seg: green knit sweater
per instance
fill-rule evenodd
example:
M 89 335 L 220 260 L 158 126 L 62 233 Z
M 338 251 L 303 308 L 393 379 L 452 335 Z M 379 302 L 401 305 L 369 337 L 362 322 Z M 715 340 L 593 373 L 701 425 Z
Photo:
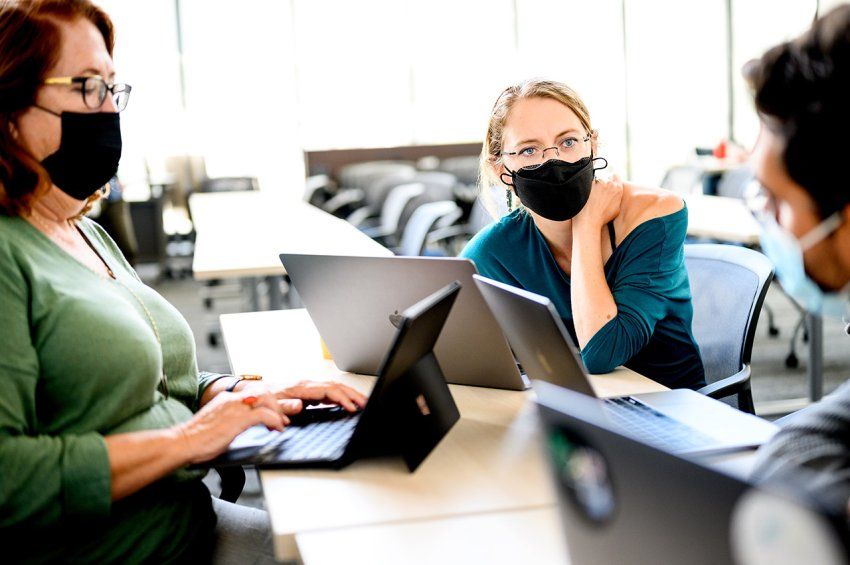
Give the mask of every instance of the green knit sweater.
M 141 282 L 108 235 L 96 223 L 83 218 L 79 228 L 116 275 L 118 282 L 94 273 L 21 218 L 0 216 L 0 538 L 6 556 L 19 555 L 27 562 L 62 561 L 111 562 L 171 562 L 200 557 L 198 550 L 209 545 L 215 518 L 200 473 L 181 470 L 121 501 L 110 502 L 111 476 L 104 435 L 165 428 L 188 420 L 197 408 L 199 381 L 192 332 L 179 312 L 155 291 Z M 127 288 L 131 288 L 154 317 L 162 342 L 161 348 L 143 307 Z M 158 388 L 163 367 L 168 377 L 169 399 Z

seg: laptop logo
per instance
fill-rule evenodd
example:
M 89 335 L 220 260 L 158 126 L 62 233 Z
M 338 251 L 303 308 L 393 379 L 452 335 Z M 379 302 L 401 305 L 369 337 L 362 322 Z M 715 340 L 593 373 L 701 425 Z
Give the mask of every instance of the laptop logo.
M 616 506 L 616 499 L 608 466 L 602 454 L 586 442 L 564 429 L 555 429 L 549 432 L 548 440 L 549 454 L 554 465 L 561 492 L 571 501 L 574 508 L 590 522 L 594 524 L 603 524 L 613 517 Z
M 389 320 L 392 325 L 397 329 L 401 327 L 404 317 L 399 314 L 398 310 L 396 310 L 391 314 L 389 316 Z
M 423 416 L 429 416 L 431 412 L 429 407 L 425 399 L 424 395 L 420 394 L 416 398 L 416 402 L 419 409 Z

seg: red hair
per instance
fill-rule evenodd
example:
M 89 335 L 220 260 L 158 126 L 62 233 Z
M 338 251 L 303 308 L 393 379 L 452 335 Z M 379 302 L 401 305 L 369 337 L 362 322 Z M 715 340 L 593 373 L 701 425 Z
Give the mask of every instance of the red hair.
M 36 158 L 16 139 L 15 126 L 18 117 L 35 103 L 36 94 L 48 72 L 56 64 L 61 44 L 61 35 L 57 22 L 85 18 L 101 32 L 110 57 L 114 46 L 114 29 L 110 18 L 104 11 L 87 0 L 0 0 L 0 213 L 8 215 L 27 215 L 33 203 L 51 184 L 49 176 Z

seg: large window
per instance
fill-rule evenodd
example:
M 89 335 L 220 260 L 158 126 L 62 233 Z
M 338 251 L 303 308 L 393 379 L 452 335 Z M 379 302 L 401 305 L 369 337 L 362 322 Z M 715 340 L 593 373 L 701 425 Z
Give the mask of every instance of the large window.
M 735 118 L 734 123 L 734 137 L 746 147 L 751 147 L 756 138 L 759 127 L 758 119 L 753 109 L 752 96 L 742 77 L 741 70 L 744 64 L 751 59 L 761 56 L 767 49 L 781 42 L 792 38 L 803 32 L 812 23 L 817 7 L 817 0 L 740 0 L 733 2 L 733 39 L 732 68 Z M 769 20 L 765 17 L 770 14 Z
M 144 3 L 130 2 L 123 0 L 106 0 L 99 2 L 110 15 L 116 28 L 116 44 L 114 58 L 118 82 L 128 82 L 133 88 L 127 109 L 121 115 L 123 146 L 120 174 L 123 181 L 131 192 L 140 188 L 146 193 L 146 179 L 145 163 L 150 162 L 155 166 L 164 156 L 181 153 L 186 149 L 183 137 L 184 128 L 180 127 L 182 114 L 181 101 L 180 70 L 174 0 L 148 0 Z
M 103 1 L 119 31 L 115 60 L 122 78 L 134 85 L 133 100 L 122 118 L 126 146 L 122 176 L 142 176 L 144 160 L 154 163 L 171 154 L 204 154 L 210 175 L 257 175 L 264 188 L 299 191 L 303 175 L 302 150 L 480 141 L 495 97 L 507 85 L 535 75 L 568 82 L 586 100 L 602 143 L 599 153 L 610 159 L 610 170 L 641 183 L 658 184 L 667 168 L 692 158 L 694 146 L 711 146 L 730 134 L 747 145 L 754 140 L 758 124 L 739 71 L 742 64 L 771 45 L 801 32 L 813 20 L 817 0 L 596 0 L 592 2 L 573 0 L 363 0 L 355 2 L 320 0 L 149 0 L 145 2 Z M 178 38 L 182 37 L 182 84 Z M 732 5 L 730 39 L 727 8 Z

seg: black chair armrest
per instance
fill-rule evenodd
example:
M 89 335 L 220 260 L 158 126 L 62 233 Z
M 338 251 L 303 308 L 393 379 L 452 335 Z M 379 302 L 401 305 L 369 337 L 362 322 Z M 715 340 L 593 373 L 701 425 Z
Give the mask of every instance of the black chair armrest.
M 751 369 L 748 363 L 738 373 L 715 382 L 699 389 L 698 392 L 714 399 L 719 399 L 743 392 L 750 389 L 750 385 Z
M 241 494 L 246 481 L 246 476 L 244 470 L 241 466 L 229 466 L 225 467 L 214 467 L 215 471 L 219 474 L 221 485 L 221 492 L 218 498 L 228 502 L 235 503 Z

